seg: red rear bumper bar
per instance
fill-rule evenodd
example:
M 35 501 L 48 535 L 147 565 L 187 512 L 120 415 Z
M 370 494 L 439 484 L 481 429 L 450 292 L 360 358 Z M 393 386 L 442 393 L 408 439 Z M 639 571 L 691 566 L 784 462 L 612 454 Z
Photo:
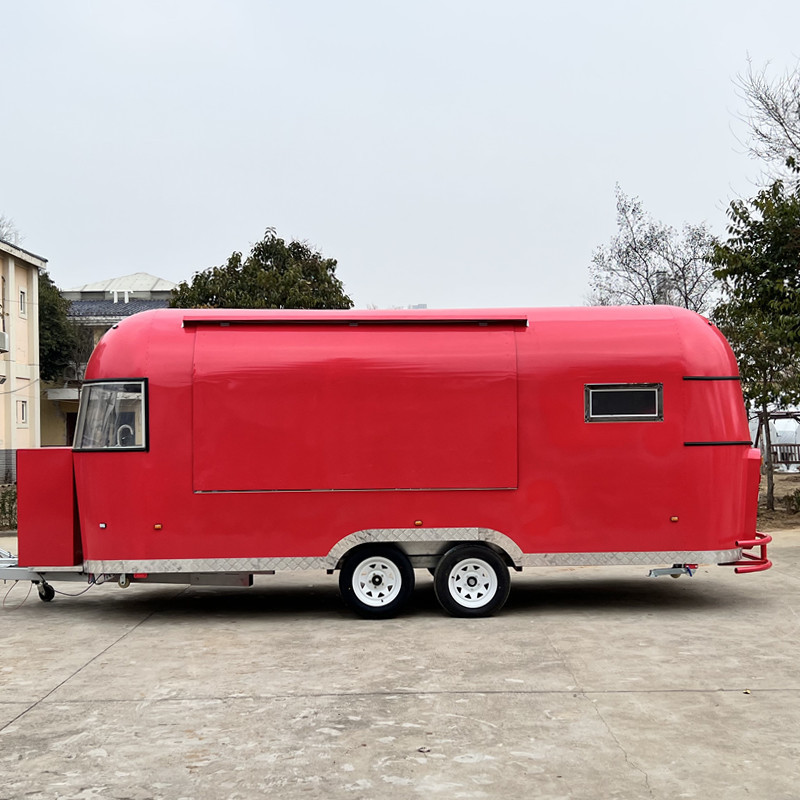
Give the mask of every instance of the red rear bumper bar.
M 759 553 L 742 552 L 742 557 L 739 561 L 722 564 L 722 566 L 734 566 L 737 574 L 767 570 L 772 566 L 772 562 L 767 558 L 767 545 L 773 540 L 770 534 L 756 533 L 755 539 L 741 540 L 736 541 L 736 546 L 740 548 L 744 551 L 759 547 Z

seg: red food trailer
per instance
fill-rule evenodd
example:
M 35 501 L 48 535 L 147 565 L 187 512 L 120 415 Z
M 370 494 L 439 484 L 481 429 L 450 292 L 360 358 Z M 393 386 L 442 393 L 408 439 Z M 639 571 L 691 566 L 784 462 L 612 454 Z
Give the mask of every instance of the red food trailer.
M 766 536 L 755 532 L 761 454 L 751 445 L 735 357 L 721 333 L 700 315 L 668 306 L 470 311 L 326 311 L 162 310 L 130 316 L 103 336 L 88 365 L 73 448 L 29 450 L 18 453 L 19 555 L 0 563 L 0 576 L 33 579 L 43 600 L 53 597 L 49 580 L 71 577 L 91 581 L 251 584 L 253 575 L 303 569 L 338 571 L 341 592 L 348 605 L 367 618 L 397 614 L 414 588 L 414 569 L 431 569 L 437 598 L 445 611 L 458 616 L 486 616 L 504 606 L 513 570 L 543 566 L 638 564 L 652 566 L 651 575 L 690 573 L 696 564 L 732 564 L 738 573 L 767 569 Z

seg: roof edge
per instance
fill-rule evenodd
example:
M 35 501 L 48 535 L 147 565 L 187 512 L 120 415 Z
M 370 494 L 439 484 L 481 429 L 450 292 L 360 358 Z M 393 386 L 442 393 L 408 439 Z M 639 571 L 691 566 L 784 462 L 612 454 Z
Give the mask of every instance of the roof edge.
M 5 252 L 13 256 L 23 255 L 25 259 L 40 269 L 46 269 L 47 259 L 32 252 L 4 240 L 0 239 L 0 251 Z

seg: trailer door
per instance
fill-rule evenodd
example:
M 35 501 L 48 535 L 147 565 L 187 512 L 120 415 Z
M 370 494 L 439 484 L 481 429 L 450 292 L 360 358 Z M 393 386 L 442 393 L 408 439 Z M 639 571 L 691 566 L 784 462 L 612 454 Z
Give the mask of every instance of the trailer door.
M 472 489 L 509 489 L 517 486 L 517 389 L 515 333 L 513 324 L 496 321 L 490 324 L 370 323 L 326 324 L 201 324 L 196 329 L 193 400 L 193 487 L 197 492 Z

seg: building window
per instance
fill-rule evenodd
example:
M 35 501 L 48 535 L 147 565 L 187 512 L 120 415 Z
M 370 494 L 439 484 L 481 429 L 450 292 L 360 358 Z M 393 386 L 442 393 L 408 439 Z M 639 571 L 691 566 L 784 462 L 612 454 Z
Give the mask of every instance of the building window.
M 586 422 L 635 421 L 663 421 L 663 384 L 596 384 L 585 386 L 585 418 Z
M 27 291 L 23 289 L 20 289 L 19 294 L 19 306 L 20 316 L 27 317 Z
M 27 426 L 28 422 L 28 400 L 17 400 L 17 424 L 21 426 Z

